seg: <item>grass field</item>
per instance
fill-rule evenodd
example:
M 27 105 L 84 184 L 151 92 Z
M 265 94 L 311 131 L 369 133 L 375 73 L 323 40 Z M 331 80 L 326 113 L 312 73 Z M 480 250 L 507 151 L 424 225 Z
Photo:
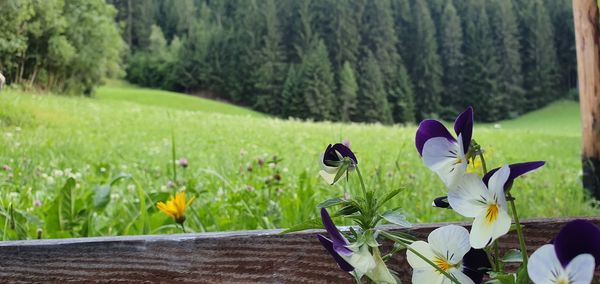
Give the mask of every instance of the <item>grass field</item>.
M 405 189 L 389 206 L 402 206 L 411 222 L 431 222 L 464 220 L 455 213 L 430 207 L 432 198 L 446 194 L 443 185 L 422 163 L 414 147 L 414 127 L 308 122 L 274 119 L 242 108 L 167 92 L 141 89 L 130 86 L 113 84 L 99 89 L 96 98 L 79 98 L 48 95 L 34 95 L 11 90 L 0 93 L 0 165 L 7 165 L 10 169 L 0 171 L 0 236 L 4 239 L 16 239 L 79 236 L 169 233 L 180 232 L 170 219 L 155 209 L 156 202 L 165 200 L 179 188 L 198 198 L 191 205 L 186 223 L 188 231 L 212 231 L 287 227 L 317 215 L 315 205 L 327 198 L 341 195 L 342 185 L 328 186 L 318 176 L 318 157 L 328 144 L 348 138 L 351 142 L 368 185 L 382 192 L 401 187 Z M 509 162 L 545 160 L 549 163 L 539 171 L 518 180 L 514 188 L 518 208 L 524 217 L 600 215 L 600 208 L 594 208 L 580 187 L 580 136 L 577 103 L 560 102 L 516 120 L 476 127 L 474 138 L 487 149 L 489 164 L 493 168 Z M 175 134 L 176 156 L 189 159 L 188 169 L 177 168 L 177 180 L 173 184 L 171 133 Z M 75 182 L 69 185 L 68 177 L 73 177 Z

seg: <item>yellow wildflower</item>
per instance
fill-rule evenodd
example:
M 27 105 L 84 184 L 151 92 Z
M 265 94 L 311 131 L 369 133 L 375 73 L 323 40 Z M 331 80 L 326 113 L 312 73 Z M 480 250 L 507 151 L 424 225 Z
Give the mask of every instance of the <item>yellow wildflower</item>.
M 174 197 L 170 197 L 166 204 L 163 202 L 157 202 L 157 208 L 166 214 L 172 217 L 177 224 L 183 224 L 185 220 L 185 213 L 186 207 L 188 207 L 195 198 L 191 198 L 186 204 L 186 199 L 185 192 L 179 192 Z

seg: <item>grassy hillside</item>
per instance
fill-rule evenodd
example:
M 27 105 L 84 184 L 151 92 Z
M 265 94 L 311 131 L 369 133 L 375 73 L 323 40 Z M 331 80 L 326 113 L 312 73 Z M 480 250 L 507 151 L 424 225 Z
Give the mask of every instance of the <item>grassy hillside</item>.
M 139 88 L 120 81 L 112 81 L 107 85 L 97 89 L 96 97 L 102 100 L 111 100 L 131 102 L 142 105 L 157 106 L 170 109 L 196 111 L 209 112 L 238 115 L 264 116 L 257 112 L 244 108 L 229 104 L 206 99 L 167 91 Z
M 315 205 L 326 198 L 341 195 L 342 186 L 327 186 L 318 176 L 318 156 L 327 144 L 349 138 L 369 185 L 383 191 L 401 187 L 406 189 L 390 205 L 402 206 L 412 222 L 464 220 L 454 212 L 431 208 L 431 198 L 445 194 L 445 189 L 435 174 L 425 168 L 414 148 L 414 127 L 305 122 L 275 119 L 220 103 L 206 108 L 206 100 L 159 91 L 113 86 L 100 89 L 97 98 L 77 98 L 48 95 L 37 95 L 8 91 L 0 94 L 0 165 L 10 166 L 0 177 L 0 224 L 12 213 L 16 223 L 15 230 L 0 226 L 0 235 L 5 239 L 34 238 L 39 227 L 47 237 L 111 235 L 179 232 L 171 220 L 156 210 L 155 203 L 164 200 L 177 189 L 186 188 L 188 195 L 197 196 L 185 221 L 189 231 L 210 231 L 286 227 L 316 215 Z M 576 103 L 562 102 L 517 120 L 500 123 L 500 129 L 487 125 L 476 126 L 474 138 L 487 149 L 490 168 L 504 163 L 545 159 L 549 164 L 541 170 L 517 181 L 514 188 L 518 206 L 524 217 L 590 215 L 599 215 L 600 210 L 584 200 L 584 192 L 580 187 L 579 141 Z M 175 135 L 176 157 L 186 157 L 191 165 L 187 169 L 177 168 L 177 185 L 173 187 L 171 132 Z M 74 177 L 76 182 L 72 191 L 64 190 L 68 175 Z M 71 203 L 65 203 L 65 192 L 72 192 Z M 111 187 L 105 186 L 117 177 L 123 177 Z M 61 212 L 75 212 L 66 217 Z M 60 210 L 68 205 L 72 211 Z

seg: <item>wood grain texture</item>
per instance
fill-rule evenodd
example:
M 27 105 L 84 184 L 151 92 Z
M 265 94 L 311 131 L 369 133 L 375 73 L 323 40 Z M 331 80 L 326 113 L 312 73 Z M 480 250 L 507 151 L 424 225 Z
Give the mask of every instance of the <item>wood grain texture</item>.
M 278 236 L 279 230 L 217 233 L 94 238 L 77 239 L 14 241 L 0 243 L 0 282 L 50 282 L 159 283 L 173 282 L 184 283 L 352 283 L 352 278 L 339 269 L 329 254 L 321 246 L 316 237 L 317 230 Z M 541 245 L 548 243 L 569 219 L 541 219 L 525 221 L 525 232 L 530 253 Z M 404 283 L 410 283 L 411 270 L 405 260 L 405 252 L 400 252 L 390 262 L 392 267 L 401 274 Z M 423 239 L 434 229 L 448 223 L 418 225 L 409 231 L 390 226 L 383 228 L 395 231 L 408 231 Z M 500 239 L 502 249 L 519 247 L 516 236 L 512 234 Z M 587 218 L 600 226 L 600 217 Z M 384 250 L 390 246 L 390 242 L 383 242 Z M 600 279 L 600 272 L 596 271 L 596 279 Z M 466 223 L 454 223 L 468 227 Z
M 598 8 L 596 0 L 573 0 L 573 9 L 576 45 L 578 78 L 582 127 L 582 147 L 583 181 L 585 187 L 598 199 L 600 199 L 600 150 L 600 34 Z

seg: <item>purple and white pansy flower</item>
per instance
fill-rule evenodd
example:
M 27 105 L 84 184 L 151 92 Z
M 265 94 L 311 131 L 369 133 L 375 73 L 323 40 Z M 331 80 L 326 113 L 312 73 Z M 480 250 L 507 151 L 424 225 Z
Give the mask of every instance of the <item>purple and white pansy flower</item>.
M 545 283 L 566 284 L 589 284 L 593 279 L 595 266 L 600 265 L 600 228 L 588 221 L 579 219 L 569 222 L 559 233 L 554 240 L 554 244 L 548 244 L 541 247 L 531 255 L 527 268 L 530 279 L 537 284 Z
M 421 122 L 416 133 L 415 142 L 417 150 L 422 157 L 425 164 L 428 168 L 437 173 L 448 188 L 452 187 L 466 172 L 468 162 L 467 155 L 471 142 L 473 127 L 473 109 L 469 107 L 457 117 L 454 124 L 454 128 L 457 138 L 454 137 L 442 123 L 436 120 L 428 119 Z
M 530 172 L 536 170 L 545 165 L 545 161 L 535 161 L 531 162 L 516 163 L 508 165 L 510 173 L 506 182 L 504 185 L 504 189 L 505 191 L 512 186 L 513 181 L 517 178 Z M 448 202 L 448 196 L 443 196 L 441 197 L 435 198 L 432 205 L 436 207 L 445 208 L 452 208 Z M 492 175 L 497 172 L 501 168 L 496 168 L 491 170 L 483 176 L 482 180 L 487 187 L 489 182 Z
M 335 179 L 340 170 L 344 170 L 342 177 L 346 175 L 348 170 L 352 170 L 357 166 L 358 162 L 356 157 L 349 147 L 341 143 L 338 143 L 333 145 L 329 144 L 325 151 L 320 158 L 320 163 L 321 169 L 319 173 L 324 180 L 329 184 L 333 184 L 337 181 Z M 349 159 L 349 164 L 347 168 L 342 167 L 346 158 Z
M 413 242 L 409 247 L 417 252 L 437 266 L 440 269 L 456 278 L 459 282 L 465 284 L 476 282 L 463 272 L 465 268 L 463 263 L 463 259 L 471 249 L 469 242 L 469 233 L 465 228 L 454 225 L 449 225 L 433 230 L 428 237 L 428 242 L 420 241 Z M 413 269 L 412 279 L 412 283 L 452 283 L 452 281 L 442 274 L 434 267 L 410 250 L 407 250 L 407 261 Z
M 511 224 L 511 219 L 508 213 L 508 207 L 504 192 L 504 187 L 508 180 L 510 174 L 510 170 L 509 166 L 504 166 L 495 172 L 490 178 L 487 185 L 475 174 L 465 174 L 456 187 L 450 189 L 448 196 L 448 202 L 453 209 L 460 214 L 466 217 L 475 217 L 470 234 L 470 243 L 473 248 L 483 248 L 496 239 L 508 232 Z
M 317 237 L 321 243 L 332 256 L 342 270 L 354 274 L 360 279 L 364 274 L 376 283 L 397 283 L 396 279 L 390 273 L 381 257 L 377 249 L 375 255 L 371 254 L 368 244 L 364 244 L 357 248 L 346 239 L 336 227 L 326 209 L 322 207 L 321 212 L 321 218 L 324 226 L 331 238 L 325 236 L 320 234 Z

